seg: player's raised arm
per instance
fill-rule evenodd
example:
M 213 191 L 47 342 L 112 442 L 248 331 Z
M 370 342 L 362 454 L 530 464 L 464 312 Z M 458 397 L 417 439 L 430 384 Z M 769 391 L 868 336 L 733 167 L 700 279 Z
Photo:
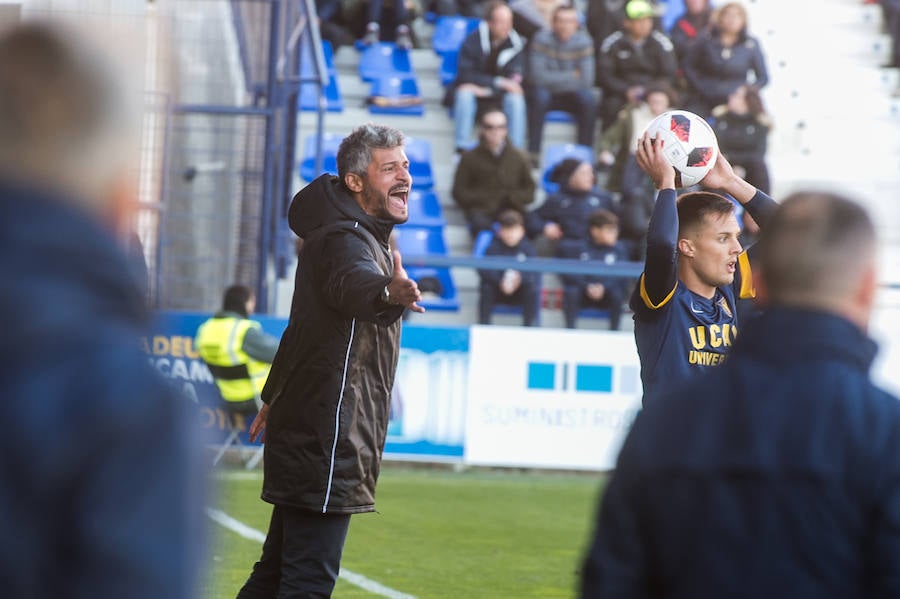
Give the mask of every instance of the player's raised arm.
M 651 179 L 659 192 L 648 226 L 645 266 L 639 289 L 643 301 L 650 307 L 658 306 L 670 294 L 677 282 L 677 258 L 678 222 L 675 186 L 675 170 L 663 154 L 664 141 L 651 138 L 645 133 L 638 142 L 636 158 L 639 165 Z
M 778 204 L 770 197 L 737 175 L 730 164 L 724 156 L 720 154 L 714 166 L 701 182 L 702 186 L 708 189 L 727 193 L 745 207 L 750 215 L 762 230 L 777 208 Z

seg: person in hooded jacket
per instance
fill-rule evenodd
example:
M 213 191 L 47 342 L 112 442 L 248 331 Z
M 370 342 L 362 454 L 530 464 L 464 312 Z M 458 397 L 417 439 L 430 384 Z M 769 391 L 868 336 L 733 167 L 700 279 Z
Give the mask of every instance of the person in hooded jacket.
M 555 256 L 559 242 L 563 240 L 585 241 L 588 236 L 589 216 L 600 207 L 618 214 L 619 209 L 611 194 L 596 187 L 596 178 L 592 163 L 575 158 L 566 158 L 553 167 L 549 178 L 560 185 L 559 190 L 547 197 L 543 204 L 528 214 L 526 227 L 529 237 L 533 239 L 540 238 L 537 243 L 539 255 Z
M 375 490 L 387 431 L 391 395 L 399 352 L 401 317 L 405 308 L 422 313 L 420 289 L 404 272 L 399 252 L 390 250 L 389 240 L 393 227 L 408 220 L 407 200 L 412 183 L 401 131 L 372 123 L 359 126 L 342 141 L 337 154 L 338 176 L 322 175 L 296 194 L 289 209 L 289 225 L 304 241 L 298 262 L 290 317 L 261 396 L 264 403 L 250 429 L 251 438 L 265 440 L 262 500 L 275 505 L 262 554 L 238 598 L 329 597 L 336 581 L 351 514 L 375 511 Z

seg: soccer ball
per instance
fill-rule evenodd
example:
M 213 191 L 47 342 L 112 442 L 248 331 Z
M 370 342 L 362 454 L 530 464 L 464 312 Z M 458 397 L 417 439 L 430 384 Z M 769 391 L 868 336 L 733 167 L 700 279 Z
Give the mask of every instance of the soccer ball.
M 681 188 L 693 186 L 700 182 L 714 166 L 719 153 L 717 141 L 714 131 L 705 119 L 694 113 L 683 110 L 672 110 L 660 114 L 649 124 L 645 130 L 649 137 L 664 140 L 663 153 L 669 162 L 676 170 L 676 187 Z

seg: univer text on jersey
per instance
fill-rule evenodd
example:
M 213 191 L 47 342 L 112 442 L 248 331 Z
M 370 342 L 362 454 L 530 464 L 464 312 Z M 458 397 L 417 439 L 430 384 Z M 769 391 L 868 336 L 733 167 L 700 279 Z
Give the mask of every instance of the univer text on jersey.
M 689 351 L 688 362 L 693 365 L 708 366 L 717 366 L 723 363 L 727 357 L 726 351 L 733 343 L 737 336 L 737 327 L 729 323 L 722 324 L 702 325 L 690 327 L 689 332 L 693 349 Z

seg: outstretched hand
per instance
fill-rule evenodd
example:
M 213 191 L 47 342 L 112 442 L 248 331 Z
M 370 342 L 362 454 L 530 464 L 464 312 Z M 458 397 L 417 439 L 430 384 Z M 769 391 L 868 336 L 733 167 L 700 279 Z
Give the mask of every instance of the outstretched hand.
M 663 153 L 664 140 L 652 138 L 645 132 L 638 141 L 637 148 L 635 156 L 638 164 L 651 179 L 657 189 L 674 189 L 676 171 Z
M 425 313 L 425 308 L 416 303 L 421 300 L 421 294 L 415 281 L 410 279 L 402 264 L 401 256 L 398 250 L 393 250 L 393 276 L 387 286 L 390 296 L 390 302 L 405 306 L 414 312 Z

